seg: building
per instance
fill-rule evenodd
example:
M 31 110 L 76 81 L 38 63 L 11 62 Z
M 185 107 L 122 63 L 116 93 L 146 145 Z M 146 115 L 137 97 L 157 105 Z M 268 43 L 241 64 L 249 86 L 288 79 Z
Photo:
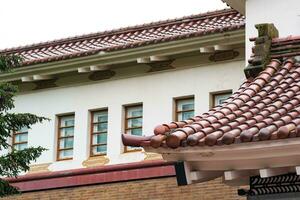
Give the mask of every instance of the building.
M 220 178 L 208 183 L 177 188 L 174 163 L 162 161 L 159 154 L 147 153 L 142 148 L 122 145 L 121 133 L 138 136 L 152 135 L 153 127 L 162 122 L 185 120 L 221 103 L 236 90 L 244 78 L 243 69 L 245 65 L 244 56 L 245 20 L 243 15 L 232 9 L 226 9 L 182 18 L 65 39 L 4 50 L 0 52 L 4 54 L 16 54 L 25 58 L 23 65 L 12 73 L 0 74 L 2 81 L 10 81 L 19 86 L 20 92 L 15 99 L 16 112 L 28 112 L 49 118 L 51 121 L 35 125 L 29 130 L 21 130 L 13 135 L 12 143 L 14 148 L 21 149 L 31 146 L 42 146 L 48 149 L 31 167 L 30 173 L 9 181 L 24 192 L 21 196 L 11 196 L 7 199 L 163 199 L 193 199 L 201 197 L 203 199 L 237 199 L 236 188 L 224 185 Z
M 249 38 L 254 44 L 251 55 L 248 60 L 249 64 L 244 70 L 246 79 L 237 91 L 224 102 L 205 113 L 186 120 L 162 124 L 155 128 L 152 136 L 145 137 L 123 134 L 123 142 L 127 145 L 142 147 L 148 152 L 160 153 L 165 160 L 175 162 L 178 185 L 188 185 L 194 183 L 202 183 L 222 177 L 225 183 L 249 188 L 239 189 L 239 195 L 247 196 L 248 200 L 283 199 L 300 199 L 299 182 L 300 178 L 299 161 L 300 111 L 299 80 L 300 76 L 299 47 L 300 36 L 286 36 L 286 34 L 298 33 L 299 29 L 293 25 L 299 22 L 296 8 L 300 2 L 292 1 L 264 1 L 248 0 L 242 6 L 240 1 L 225 1 L 231 6 L 246 12 L 247 26 L 254 24 L 259 36 Z M 280 12 L 286 5 L 290 11 L 285 13 Z M 253 28 L 246 27 L 246 35 L 251 33 Z M 282 29 L 284 34 L 279 35 Z M 250 46 L 246 46 L 247 51 Z

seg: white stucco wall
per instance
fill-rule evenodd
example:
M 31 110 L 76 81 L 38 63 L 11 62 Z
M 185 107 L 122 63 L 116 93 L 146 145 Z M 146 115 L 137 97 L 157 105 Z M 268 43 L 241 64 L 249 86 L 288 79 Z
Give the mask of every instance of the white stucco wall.
M 108 156 L 110 160 L 109 164 L 124 163 L 143 160 L 144 156 L 142 153 L 123 153 L 123 147 L 121 141 L 121 137 L 123 121 L 122 116 L 122 105 L 140 102 L 143 102 L 143 130 L 144 134 L 149 135 L 153 133 L 153 129 L 156 125 L 172 121 L 173 102 L 173 98 L 188 95 L 195 95 L 195 113 L 199 114 L 207 111 L 209 104 L 209 93 L 211 92 L 231 89 L 236 90 L 244 79 L 243 71 L 244 65 L 244 61 L 236 61 L 234 62 L 224 63 L 168 72 L 162 72 L 136 77 L 108 81 L 85 85 L 36 91 L 24 94 L 18 95 L 15 102 L 17 112 L 29 112 L 50 118 L 50 122 L 34 125 L 29 132 L 29 146 L 35 146 L 39 145 L 49 149 L 39 158 L 37 163 L 52 163 L 49 170 L 61 170 L 82 167 L 82 162 L 88 158 L 89 146 L 89 110 L 94 109 L 107 107 L 109 116 L 108 131 Z M 70 113 L 75 112 L 75 124 L 74 153 L 73 160 L 56 162 L 56 134 L 55 117 L 57 114 Z
M 246 47 L 247 45 L 246 52 L 246 58 L 249 58 L 251 54 L 251 48 L 254 44 L 249 42 L 249 37 L 257 36 L 257 31 L 254 26 L 255 24 L 264 23 L 272 23 L 276 26 L 279 31 L 279 37 L 285 37 L 291 35 L 300 35 L 300 0 L 246 0 Z

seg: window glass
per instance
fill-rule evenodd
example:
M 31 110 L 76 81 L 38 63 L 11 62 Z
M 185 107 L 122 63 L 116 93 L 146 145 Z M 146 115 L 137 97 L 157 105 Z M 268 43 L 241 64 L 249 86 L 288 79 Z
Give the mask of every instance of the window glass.
M 125 107 L 125 133 L 128 134 L 139 136 L 141 136 L 143 133 L 142 129 L 143 123 L 143 112 L 142 105 L 137 105 L 139 106 L 131 106 Z M 140 150 L 141 148 L 127 146 L 126 148 L 125 146 L 125 151 Z
M 194 98 L 190 98 L 186 99 L 177 99 L 176 102 L 176 107 L 175 120 L 178 121 L 186 120 L 192 117 L 194 117 Z
M 73 155 L 74 135 L 75 116 L 73 115 L 69 115 L 67 116 L 61 116 L 59 117 L 58 138 L 58 142 L 57 147 L 58 155 L 57 159 L 60 160 L 68 159 L 72 159 Z
M 106 154 L 107 152 L 107 138 L 108 118 L 108 110 L 103 110 L 99 111 L 95 111 L 91 112 L 92 117 L 91 128 L 92 126 L 91 133 L 91 143 L 90 152 L 91 156 L 102 155 Z
M 19 131 L 14 132 L 12 138 L 12 145 L 15 150 L 23 150 L 28 147 L 28 128 L 26 127 L 21 128 Z
M 225 93 L 221 94 L 215 94 L 213 95 L 214 99 L 213 102 L 214 100 L 214 105 L 212 106 L 215 106 L 223 104 L 232 94 L 233 93 Z

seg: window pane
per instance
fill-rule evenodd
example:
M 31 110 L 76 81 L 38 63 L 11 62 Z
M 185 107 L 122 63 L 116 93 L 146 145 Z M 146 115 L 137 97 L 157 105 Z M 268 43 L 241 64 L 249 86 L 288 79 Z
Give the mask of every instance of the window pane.
M 186 120 L 192 117 L 194 117 L 194 111 L 189 111 L 187 112 L 183 112 L 178 114 L 178 119 L 179 121 Z
M 23 150 L 28 147 L 28 144 L 26 143 L 22 144 L 18 144 L 14 145 L 14 149 L 17 150 Z
M 186 99 L 182 100 L 177 100 L 177 111 L 193 110 L 194 110 L 194 99 Z
M 128 107 L 127 110 L 127 118 L 136 117 L 142 116 L 143 112 L 142 110 L 142 106 L 138 106 L 136 107 Z
M 103 144 L 107 143 L 107 133 L 103 133 L 99 134 L 94 134 L 93 136 L 93 140 L 92 144 Z
M 93 154 L 96 155 L 101 153 L 102 154 L 107 152 L 107 145 L 103 145 L 99 146 L 93 147 Z
M 142 118 L 137 118 L 133 119 L 128 119 L 127 123 L 127 127 L 129 128 L 140 127 L 142 126 Z
M 22 132 L 23 133 L 28 132 L 28 128 L 26 127 L 21 128 L 18 132 L 17 130 L 17 133 L 21 133 Z
M 27 142 L 28 140 L 28 134 L 26 133 L 22 134 L 20 134 L 14 135 L 15 139 L 14 137 L 14 142 L 16 143 L 23 142 Z
M 107 123 L 101 123 L 99 124 L 94 124 L 94 127 L 93 132 L 106 132 L 107 130 Z
M 60 127 L 73 126 L 74 126 L 74 116 L 67 116 L 65 117 L 61 117 L 61 122 Z
M 93 115 L 93 122 L 107 122 L 108 120 L 108 112 L 106 111 L 101 111 L 97 112 L 94 112 Z
M 220 94 L 214 95 L 214 99 L 215 97 L 214 101 L 214 105 L 216 106 L 221 104 L 225 102 L 231 95 L 231 93 L 227 93 L 229 94 Z
M 64 139 L 60 139 L 60 141 L 59 148 L 62 149 L 69 148 L 73 148 L 73 138 L 62 138 Z
M 73 136 L 74 134 L 74 127 L 67 127 L 69 128 L 64 128 L 60 129 L 60 136 L 62 137 L 69 136 Z
M 73 150 L 63 150 L 59 152 L 59 158 L 62 159 L 68 158 L 72 158 L 73 154 Z
M 138 128 L 136 129 L 132 129 L 127 131 L 126 133 L 129 134 L 133 135 L 142 136 L 142 128 Z

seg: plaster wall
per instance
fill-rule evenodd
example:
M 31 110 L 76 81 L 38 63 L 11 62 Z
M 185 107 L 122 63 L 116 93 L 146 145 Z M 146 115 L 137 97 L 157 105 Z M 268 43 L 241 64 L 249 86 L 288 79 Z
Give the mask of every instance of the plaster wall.
M 162 123 L 167 123 L 173 120 L 173 98 L 190 95 L 195 95 L 195 113 L 200 114 L 207 111 L 209 107 L 210 92 L 221 91 L 233 89 L 234 92 L 244 80 L 243 67 L 244 69 L 244 60 L 221 63 L 216 63 L 204 66 L 186 69 L 163 72 L 128 78 L 115 80 L 110 80 L 91 84 L 34 91 L 18 95 L 15 100 L 15 112 L 29 112 L 52 119 L 48 122 L 34 125 L 29 132 L 29 146 L 42 146 L 48 149 L 37 161 L 37 164 L 46 163 L 52 163 L 48 168 L 53 171 L 78 168 L 82 167 L 82 162 L 89 157 L 89 110 L 93 109 L 108 108 L 108 151 L 107 156 L 110 160 L 108 164 L 126 163 L 140 161 L 144 159 L 144 154 L 140 152 L 124 153 L 121 138 L 121 134 L 123 130 L 123 105 L 137 103 L 143 103 L 143 133 L 146 135 L 151 135 L 155 126 Z M 56 161 L 56 126 L 57 120 L 56 115 L 66 113 L 75 113 L 74 153 L 73 160 L 61 161 Z

